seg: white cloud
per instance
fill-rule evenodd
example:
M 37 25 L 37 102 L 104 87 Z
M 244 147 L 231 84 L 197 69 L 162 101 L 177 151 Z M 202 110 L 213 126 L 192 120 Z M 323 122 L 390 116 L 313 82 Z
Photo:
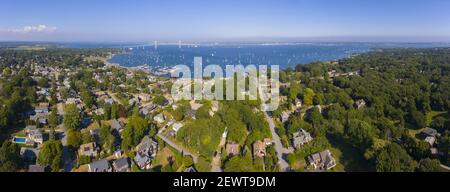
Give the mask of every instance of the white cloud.
M 57 29 L 56 27 L 39 24 L 41 25 L 29 26 L 25 26 L 21 28 L 7 29 L 0 29 L 0 31 L 16 33 L 51 33 L 56 31 Z

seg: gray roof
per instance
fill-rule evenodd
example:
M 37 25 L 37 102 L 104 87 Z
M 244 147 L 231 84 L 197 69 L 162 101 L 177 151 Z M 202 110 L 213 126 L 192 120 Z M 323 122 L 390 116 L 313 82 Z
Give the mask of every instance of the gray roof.
M 433 136 L 434 137 L 438 136 L 438 134 L 437 130 L 436 130 L 428 127 L 424 129 L 423 132 L 425 134 L 429 136 Z
M 324 151 L 310 155 L 307 159 L 310 164 L 315 164 L 319 167 L 317 168 L 323 168 L 328 169 L 334 167 L 336 164 L 335 159 L 331 156 L 331 152 L 328 150 L 326 150 Z
M 302 129 L 300 129 L 300 131 L 294 133 L 293 136 L 294 143 L 294 147 L 297 147 L 304 144 L 309 142 L 313 139 L 309 133 Z
M 194 117 L 196 115 L 197 111 L 198 110 L 189 109 L 191 110 L 186 111 L 185 115 L 187 116 L 191 116 Z
M 110 172 L 111 167 L 110 167 L 109 163 L 106 159 L 102 159 L 104 160 L 101 160 L 94 162 L 90 164 L 89 165 L 89 172 Z
M 111 128 L 114 129 L 118 130 L 122 129 L 124 125 L 122 124 L 124 123 L 117 121 L 119 120 L 114 119 L 112 120 L 111 121 Z
M 117 172 L 126 172 L 129 166 L 128 159 L 126 158 L 120 158 L 122 159 L 115 160 L 113 163 L 114 170 Z
M 29 165 L 28 172 L 45 172 L 45 167 L 38 165 Z
M 152 150 L 156 150 L 158 144 L 154 141 L 148 136 L 145 136 L 141 141 L 139 145 L 137 147 L 138 153 L 153 153 Z
M 139 167 L 143 168 L 143 167 L 151 162 L 151 158 L 145 155 L 141 155 L 140 153 L 137 153 L 134 159 L 136 163 Z
M 37 126 L 35 125 L 29 125 L 25 127 L 26 132 L 27 131 L 36 130 L 37 128 Z
M 197 172 L 195 168 L 192 166 L 187 168 L 183 171 L 186 172 Z

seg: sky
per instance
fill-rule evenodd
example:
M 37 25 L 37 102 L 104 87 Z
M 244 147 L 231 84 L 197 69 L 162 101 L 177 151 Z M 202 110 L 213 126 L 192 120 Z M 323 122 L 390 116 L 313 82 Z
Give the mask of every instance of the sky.
M 2 0 L 0 4 L 0 41 L 44 41 L 123 42 L 184 41 L 326 41 L 402 41 L 412 42 L 429 41 L 436 42 L 450 42 L 450 1 L 444 0 L 239 0 L 132 0 L 128 1 L 122 0 Z

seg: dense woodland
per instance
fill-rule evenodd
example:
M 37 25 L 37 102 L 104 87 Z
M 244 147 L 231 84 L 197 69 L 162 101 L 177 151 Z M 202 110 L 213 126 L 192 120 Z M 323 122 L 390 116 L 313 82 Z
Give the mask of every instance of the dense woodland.
M 305 105 L 315 106 L 319 105 L 322 109 L 322 114 L 317 107 L 313 107 L 301 113 L 291 116 L 290 120 L 278 130 L 286 142 L 292 133 L 301 128 L 308 130 L 318 138 L 322 138 L 311 146 L 297 151 L 295 155 L 291 155 L 287 158 L 293 161 L 319 149 L 325 148 L 332 143 L 338 142 L 348 144 L 357 149 L 360 155 L 370 163 L 364 165 L 365 169 L 380 171 L 404 171 L 425 170 L 422 166 L 430 161 L 437 165 L 436 160 L 440 160 L 444 164 L 449 164 L 450 120 L 449 116 L 450 102 L 450 49 L 401 49 L 379 50 L 335 62 L 315 63 L 304 65 L 299 65 L 294 69 L 289 69 L 279 74 L 283 83 L 290 83 L 290 87 L 284 87 L 281 91 L 292 103 L 295 98 L 303 99 Z M 433 157 L 430 153 L 430 145 L 418 139 L 416 132 L 428 126 L 437 129 L 442 136 L 438 139 L 437 146 L 442 155 Z M 361 99 L 367 102 L 366 107 L 358 109 L 353 103 Z M 287 103 L 274 114 L 279 114 L 290 107 Z M 336 74 L 345 74 L 351 72 L 358 75 L 338 75 L 330 76 L 331 70 Z

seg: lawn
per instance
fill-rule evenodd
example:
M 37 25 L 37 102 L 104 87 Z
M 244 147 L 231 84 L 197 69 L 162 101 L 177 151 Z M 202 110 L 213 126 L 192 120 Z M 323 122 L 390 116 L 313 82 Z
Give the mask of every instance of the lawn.
M 168 159 L 172 157 L 173 158 L 174 158 L 174 154 L 173 153 L 168 147 L 164 147 L 163 149 L 158 152 L 155 158 L 154 163 L 155 166 L 160 165 L 163 167 L 169 164 L 169 163 Z
M 426 124 L 429 125 L 430 125 L 433 119 L 439 116 L 445 117 L 446 118 L 450 118 L 449 116 L 450 116 L 447 112 L 448 111 L 432 111 L 426 114 Z
M 87 165 L 82 165 L 77 169 L 73 170 L 73 172 L 88 172 L 88 165 L 86 164 Z

